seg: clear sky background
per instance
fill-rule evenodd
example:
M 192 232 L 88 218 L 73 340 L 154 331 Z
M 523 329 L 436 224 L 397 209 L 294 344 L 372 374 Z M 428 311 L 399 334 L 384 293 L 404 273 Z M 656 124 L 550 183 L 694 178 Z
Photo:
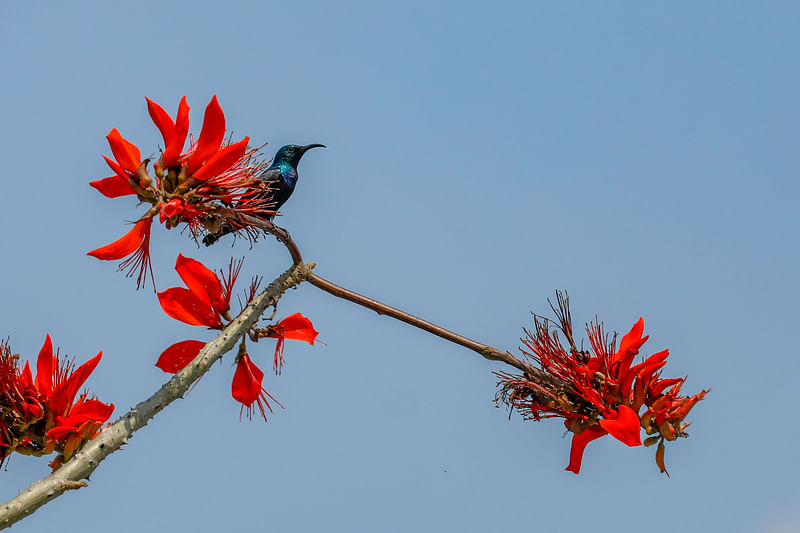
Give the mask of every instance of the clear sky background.
M 691 414 L 691 438 L 667 446 L 668 478 L 658 473 L 651 449 L 629 448 L 608 437 L 588 446 L 580 476 L 565 472 L 570 444 L 559 422 L 526 423 L 493 406 L 496 363 L 304 285 L 280 301 L 279 318 L 298 311 L 312 318 L 327 346 L 288 343 L 283 376 L 270 373 L 274 342 L 263 342 L 250 351 L 267 374 L 265 387 L 286 406 L 266 422 L 239 420 L 239 405 L 230 397 L 233 353 L 201 380 L 189 396 L 163 412 L 95 472 L 88 488 L 65 495 L 15 527 L 15 531 L 105 532 L 176 531 L 676 531 L 800 531 L 797 404 L 798 244 L 798 28 L 800 10 L 794 2 L 573 3 L 377 2 L 16 2 L 0 1 L 0 101 L 2 333 L 23 356 L 34 359 L 46 335 L 81 362 L 103 349 L 105 355 L 88 386 L 121 413 L 156 390 L 168 377 L 153 366 L 159 352 L 175 341 L 212 335 L 166 317 L 150 288 L 139 291 L 110 264 L 84 254 L 117 238 L 143 210 L 129 198 L 106 200 L 87 183 L 110 174 L 100 155 L 111 154 L 104 137 L 114 126 L 149 154 L 162 140 L 146 113 L 145 95 L 174 113 L 181 96 L 188 95 L 196 135 L 207 100 L 216 92 L 237 139 L 245 135 L 273 150 L 286 143 L 326 143 L 302 160 L 299 186 L 280 218 L 320 275 L 503 349 L 515 350 L 532 311 L 545 312 L 555 289 L 568 289 L 578 325 L 598 315 L 610 329 L 626 332 L 640 315 L 651 338 L 643 352 L 671 349 L 666 375 L 689 376 L 685 391 L 714 390 Z M 244 278 L 260 273 L 270 280 L 289 265 L 288 253 L 273 240 L 200 249 L 186 236 L 154 226 L 152 253 L 159 290 L 180 284 L 172 267 L 178 251 L 218 268 L 246 254 Z M 0 474 L 0 496 L 4 501 L 48 472 L 47 461 L 15 456 Z

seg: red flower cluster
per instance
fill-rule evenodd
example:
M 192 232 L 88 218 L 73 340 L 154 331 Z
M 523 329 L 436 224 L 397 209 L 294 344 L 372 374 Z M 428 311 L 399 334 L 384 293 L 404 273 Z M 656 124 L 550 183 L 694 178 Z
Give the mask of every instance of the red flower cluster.
M 231 263 L 228 274 L 221 279 L 212 271 L 196 260 L 179 255 L 175 269 L 188 288 L 174 287 L 157 294 L 163 310 L 171 317 L 191 325 L 206 326 L 215 329 L 223 329 L 223 320 L 230 322 L 231 318 L 229 312 L 232 289 L 243 263 Z M 266 410 L 272 411 L 267 398 L 280 405 L 262 386 L 264 374 L 251 360 L 243 340 L 237 359 L 237 365 L 232 384 L 232 397 L 246 407 L 250 417 L 255 405 L 266 420 Z M 255 328 L 248 333 L 254 342 L 263 337 L 274 337 L 278 339 L 274 360 L 274 368 L 278 373 L 283 362 L 283 346 L 285 339 L 303 340 L 313 345 L 318 333 L 313 327 L 311 321 L 296 312 L 275 324 L 261 329 Z M 193 360 L 205 345 L 203 341 L 185 340 L 168 347 L 159 357 L 156 366 L 168 373 L 175 373 L 181 370 Z M 255 289 L 251 288 L 247 301 L 251 301 L 255 294 Z
M 152 220 L 155 215 L 169 229 L 185 222 L 196 237 L 201 225 L 214 230 L 224 221 L 236 228 L 243 227 L 236 214 L 264 215 L 272 213 L 254 191 L 263 191 L 263 183 L 254 178 L 266 165 L 257 158 L 257 150 L 248 148 L 249 136 L 236 143 L 225 142 L 225 117 L 215 95 L 206 108 L 201 132 L 198 139 L 184 151 L 189 129 L 189 108 L 185 96 L 181 99 L 175 121 L 159 104 L 147 99 L 150 116 L 162 135 L 165 147 L 153 168 L 155 177 L 149 175 L 147 169 L 149 159 L 142 160 L 139 148 L 124 138 L 115 128 L 106 136 L 115 159 L 103 156 L 115 175 L 91 182 L 92 186 L 109 198 L 136 194 L 139 201 L 150 203 L 152 207 L 143 215 L 129 232 L 113 243 L 91 251 L 87 254 L 102 260 L 114 260 L 127 258 L 120 266 L 131 274 L 138 272 L 137 284 L 141 286 L 150 267 L 149 243 Z
M 669 354 L 668 350 L 659 351 L 635 365 L 634 360 L 649 336 L 643 336 L 644 322 L 641 317 L 615 348 L 616 335 L 610 341 L 599 321 L 586 326 L 592 351 L 580 350 L 575 344 L 567 299 L 559 293 L 558 327 L 568 342 L 568 348 L 562 344 L 558 332 L 549 328 L 550 320 L 535 317 L 535 332 L 525 330 L 527 337 L 521 340 L 530 351 L 523 350 L 524 354 L 536 362 L 553 380 L 547 383 L 535 382 L 524 377 L 497 373 L 501 380 L 499 398 L 531 419 L 561 417 L 569 431 L 574 432 L 568 470 L 579 474 L 584 449 L 589 442 L 608 434 L 629 446 L 641 446 L 640 428 L 644 429 L 649 436 L 644 445 L 659 444 L 656 460 L 661 472 L 667 472 L 664 463 L 664 441 L 688 436 L 685 430 L 689 425 L 682 422 L 693 406 L 707 394 L 706 390 L 689 397 L 678 395 L 686 378 L 661 379 L 661 371 Z M 643 406 L 646 410 L 640 415 Z
M 49 464 L 55 470 L 71 457 L 83 444 L 97 435 L 102 424 L 106 422 L 113 412 L 114 406 L 86 396 L 85 392 L 77 396 L 80 389 L 100 361 L 102 352 L 76 369 L 72 362 L 62 360 L 58 354 L 53 354 L 51 338 L 48 334 L 38 357 L 35 378 L 28 362 L 20 369 L 19 354 L 13 354 L 8 344 L 0 343 L 0 464 L 14 451 L 22 454 L 40 456 L 56 451 L 60 455 Z

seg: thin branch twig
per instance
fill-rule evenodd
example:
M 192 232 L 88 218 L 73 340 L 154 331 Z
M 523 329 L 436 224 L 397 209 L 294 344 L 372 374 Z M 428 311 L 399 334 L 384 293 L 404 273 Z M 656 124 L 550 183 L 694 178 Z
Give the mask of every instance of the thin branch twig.
M 548 383 L 552 385 L 562 385 L 560 381 L 549 375 L 527 362 L 519 359 L 510 353 L 478 342 L 444 328 L 426 320 L 335 284 L 312 272 L 308 276 L 307 281 L 318 288 L 335 296 L 372 310 L 381 315 L 385 315 L 401 321 L 471 350 L 490 360 L 503 362 L 522 371 L 529 380 Z M 244 214 L 241 218 L 249 224 L 260 228 L 276 237 L 287 248 L 294 262 L 302 262 L 302 255 L 287 231 L 266 220 Z

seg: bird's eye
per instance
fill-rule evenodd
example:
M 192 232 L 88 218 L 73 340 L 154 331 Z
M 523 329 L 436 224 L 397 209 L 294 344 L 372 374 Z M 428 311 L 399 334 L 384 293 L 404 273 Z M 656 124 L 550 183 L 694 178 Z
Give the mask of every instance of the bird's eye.
M 287 151 L 288 153 L 292 153 L 296 150 L 292 147 L 290 148 L 288 148 Z

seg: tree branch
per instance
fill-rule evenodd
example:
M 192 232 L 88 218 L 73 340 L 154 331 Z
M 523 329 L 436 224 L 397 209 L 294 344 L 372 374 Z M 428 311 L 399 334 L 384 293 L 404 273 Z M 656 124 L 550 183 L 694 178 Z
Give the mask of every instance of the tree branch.
M 191 385 L 210 368 L 213 364 L 233 347 L 241 336 L 257 321 L 268 306 L 275 305 L 287 289 L 292 288 L 308 278 L 314 265 L 298 262 L 277 278 L 260 294 L 213 340 L 206 344 L 195 359 L 146 400 L 140 403 L 104 430 L 58 470 L 45 478 L 36 482 L 17 496 L 0 507 L 0 529 L 4 529 L 31 514 L 40 507 L 69 490 L 88 486 L 86 480 L 102 461 L 130 439 L 134 432 L 146 425 L 154 416 L 168 405 L 185 394 Z
M 239 215 L 243 222 L 273 235 L 288 249 L 294 264 L 277 278 L 242 311 L 216 338 L 205 345 L 196 358 L 149 398 L 140 403 L 103 431 L 57 471 L 37 482 L 0 507 L 0 529 L 4 529 L 31 514 L 40 507 L 67 491 L 87 486 L 86 480 L 102 461 L 130 439 L 134 432 L 146 425 L 155 415 L 175 400 L 182 397 L 193 383 L 209 369 L 213 363 L 226 354 L 260 317 L 267 307 L 275 305 L 287 289 L 294 287 L 305 281 L 328 293 L 384 315 L 391 317 L 469 349 L 490 360 L 503 362 L 522 371 L 529 380 L 554 385 L 568 391 L 567 385 L 508 352 L 480 343 L 413 315 L 335 284 L 313 273 L 314 263 L 304 263 L 299 249 L 287 231 L 266 220 L 246 215 Z
M 374 311 L 380 315 L 385 315 L 401 321 L 476 352 L 486 359 L 505 363 L 522 371 L 529 380 L 563 387 L 566 392 L 569 388 L 563 383 L 527 362 L 519 359 L 510 353 L 478 342 L 444 328 L 426 320 L 335 284 L 321 277 L 311 271 L 306 281 L 328 293 Z M 247 224 L 257 227 L 273 235 L 286 247 L 295 263 L 302 263 L 302 256 L 298 248 L 287 231 L 262 218 L 245 215 L 240 216 Z

